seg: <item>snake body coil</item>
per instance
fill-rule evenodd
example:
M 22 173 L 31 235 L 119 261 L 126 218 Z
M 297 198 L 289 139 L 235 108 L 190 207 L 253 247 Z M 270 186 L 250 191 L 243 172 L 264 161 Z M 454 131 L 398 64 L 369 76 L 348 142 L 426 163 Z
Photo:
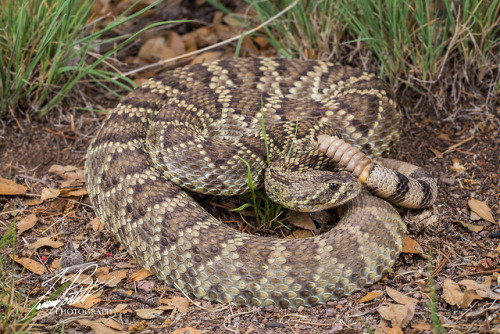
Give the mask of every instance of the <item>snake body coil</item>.
M 398 141 L 401 114 L 380 80 L 373 75 L 350 67 L 314 61 L 267 59 L 234 59 L 183 67 L 148 81 L 125 98 L 108 117 L 89 148 L 85 167 L 88 192 L 97 216 L 141 265 L 172 286 L 207 300 L 240 305 L 293 307 L 318 304 L 347 295 L 381 278 L 394 263 L 401 250 L 405 227 L 399 215 L 390 204 L 364 190 L 341 208 L 341 220 L 333 230 L 313 238 L 291 240 L 266 238 L 241 233 L 226 226 L 209 214 L 180 187 L 207 194 L 229 194 L 247 192 L 247 168 L 240 158 L 251 164 L 254 182 L 262 186 L 264 174 L 269 174 L 279 192 L 288 181 L 275 172 L 266 172 L 266 148 L 262 140 L 262 118 L 265 124 L 270 154 L 273 159 L 294 160 L 282 152 L 292 151 L 328 168 L 334 159 L 348 167 L 372 191 L 404 205 L 409 201 L 416 207 L 431 205 L 435 198 L 435 183 L 420 170 L 412 167 L 401 173 L 389 172 L 378 164 L 365 160 L 383 156 Z M 348 148 L 335 140 L 320 140 L 319 151 L 316 139 L 319 135 L 338 136 L 350 144 Z M 295 165 L 293 173 L 302 171 L 302 166 Z M 390 168 L 397 169 L 400 165 L 394 163 Z

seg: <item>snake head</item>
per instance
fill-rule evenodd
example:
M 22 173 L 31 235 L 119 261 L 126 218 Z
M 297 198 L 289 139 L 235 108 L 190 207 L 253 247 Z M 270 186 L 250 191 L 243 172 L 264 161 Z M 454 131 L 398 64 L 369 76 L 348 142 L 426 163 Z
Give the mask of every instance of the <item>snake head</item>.
M 272 170 L 266 171 L 265 185 L 267 194 L 271 200 L 291 210 L 305 212 L 312 212 L 325 210 L 345 204 L 357 196 L 362 191 L 362 185 L 350 172 L 334 172 L 318 170 L 313 170 L 300 173 L 289 173 L 281 174 L 280 177 L 272 177 Z

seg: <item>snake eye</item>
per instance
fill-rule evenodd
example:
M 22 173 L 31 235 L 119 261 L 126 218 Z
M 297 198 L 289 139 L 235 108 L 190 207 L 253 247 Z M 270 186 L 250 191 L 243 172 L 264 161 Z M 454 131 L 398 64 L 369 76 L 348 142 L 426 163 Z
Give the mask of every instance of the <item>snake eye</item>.
M 334 191 L 338 191 L 340 188 L 341 187 L 340 184 L 336 183 L 329 183 L 328 186 L 329 184 L 329 189 Z

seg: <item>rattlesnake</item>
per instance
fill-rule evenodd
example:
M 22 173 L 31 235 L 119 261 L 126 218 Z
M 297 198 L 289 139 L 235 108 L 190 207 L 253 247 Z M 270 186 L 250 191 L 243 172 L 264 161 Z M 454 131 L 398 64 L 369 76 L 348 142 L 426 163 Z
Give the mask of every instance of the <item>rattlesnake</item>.
M 125 98 L 108 117 L 89 148 L 85 167 L 88 192 L 97 216 L 141 265 L 172 286 L 203 299 L 240 305 L 292 307 L 314 305 L 349 294 L 381 278 L 394 263 L 399 254 L 406 229 L 398 213 L 386 201 L 368 194 L 366 188 L 404 206 L 426 207 L 435 201 L 437 189 L 435 181 L 417 167 L 388 160 L 380 160 L 393 169 L 402 168 L 402 174 L 385 169 L 371 160 L 385 155 L 399 138 L 401 114 L 382 81 L 373 75 L 351 67 L 321 62 L 278 59 L 231 59 L 179 68 L 144 83 Z M 277 180 L 274 195 L 280 196 L 289 179 L 280 176 L 282 166 L 266 172 L 267 158 L 295 163 L 302 161 L 293 154 L 314 160 L 315 167 L 333 169 L 333 160 L 339 161 L 367 186 L 356 188 L 360 194 L 341 208 L 341 220 L 333 230 L 313 238 L 289 240 L 268 238 L 241 233 L 225 225 L 205 211 L 178 183 L 186 189 L 209 194 L 236 194 L 248 191 L 248 162 L 255 186 L 263 185 L 263 174 Z M 328 176 L 325 181 L 334 197 L 352 183 L 335 183 L 335 176 Z M 307 183 L 316 177 L 300 177 L 301 165 L 292 164 L 291 174 Z M 307 186 L 290 188 L 300 196 Z M 292 201 L 285 196 L 284 203 Z

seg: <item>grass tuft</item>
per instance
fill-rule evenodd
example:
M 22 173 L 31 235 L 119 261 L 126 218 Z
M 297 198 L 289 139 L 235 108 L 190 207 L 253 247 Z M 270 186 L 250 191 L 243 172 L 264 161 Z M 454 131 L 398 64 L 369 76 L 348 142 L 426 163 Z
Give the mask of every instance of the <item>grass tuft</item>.
M 21 0 L 5 2 L 0 8 L 0 71 L 0 118 L 8 113 L 15 114 L 25 110 L 35 111 L 40 115 L 45 115 L 62 101 L 82 79 L 95 82 L 115 94 L 109 87 L 111 83 L 130 91 L 135 85 L 132 81 L 113 70 L 109 71 L 101 68 L 101 64 L 114 53 L 128 43 L 142 31 L 166 22 L 156 23 L 141 30 L 131 36 L 121 36 L 110 38 L 104 38 L 104 34 L 155 6 L 160 0 L 127 17 L 130 11 L 140 0 L 110 23 L 106 28 L 94 31 L 94 23 L 87 23 L 94 0 Z M 99 55 L 97 51 L 101 45 L 113 43 L 126 39 L 104 55 Z
M 16 220 L 15 218 L 7 229 L 0 240 L 0 285 L 0 333 L 28 333 L 32 331 L 33 327 L 33 319 L 37 313 L 33 309 L 26 314 L 22 304 L 22 291 L 17 291 L 15 287 L 14 261 L 15 247 L 15 228 Z M 8 253 L 10 253 L 12 259 L 11 264 L 12 270 L 8 276 L 7 264 L 4 261 L 9 258 Z
M 378 70 L 382 77 L 386 77 L 397 87 L 403 83 L 423 95 L 444 118 L 453 114 L 473 97 L 486 103 L 493 110 L 494 96 L 500 92 L 500 0 L 464 0 L 460 1 L 426 0 L 401 1 L 395 0 L 326 0 L 322 1 L 304 0 L 265 28 L 270 42 L 285 58 L 297 57 L 312 59 L 335 59 L 350 63 L 360 63 L 369 70 Z M 256 11 L 261 21 L 265 21 L 294 2 L 290 0 L 264 1 L 258 0 L 246 0 Z M 415 112 L 419 109 L 418 104 L 413 107 Z M 378 66 L 373 61 L 375 57 L 378 61 Z

